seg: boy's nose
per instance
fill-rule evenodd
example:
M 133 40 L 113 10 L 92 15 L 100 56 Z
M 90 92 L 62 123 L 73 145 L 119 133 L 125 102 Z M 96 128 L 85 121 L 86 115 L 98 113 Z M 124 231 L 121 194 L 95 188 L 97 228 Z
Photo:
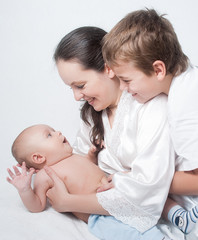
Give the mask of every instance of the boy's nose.
M 128 89 L 128 88 L 126 84 L 122 81 L 120 81 L 120 90 L 123 90 L 121 91 L 126 90 Z

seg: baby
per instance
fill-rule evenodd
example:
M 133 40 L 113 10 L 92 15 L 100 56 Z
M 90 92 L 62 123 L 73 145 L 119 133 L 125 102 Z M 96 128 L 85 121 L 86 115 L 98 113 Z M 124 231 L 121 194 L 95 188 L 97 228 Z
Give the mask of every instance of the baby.
M 32 212 L 39 212 L 44 210 L 46 206 L 46 199 L 47 201 L 46 193 L 53 185 L 52 181 L 43 168 L 46 166 L 50 166 L 64 183 L 70 193 L 79 194 L 88 194 L 93 193 L 103 184 L 108 182 L 105 174 L 94 162 L 93 158 L 90 157 L 90 154 L 83 156 L 77 154 L 73 154 L 73 150 L 66 138 L 61 133 L 46 125 L 35 125 L 25 129 L 21 132 L 13 143 L 12 150 L 13 155 L 19 164 L 20 164 L 22 169 L 21 173 L 16 166 L 13 166 L 15 174 L 8 168 L 8 172 L 11 178 L 7 177 L 7 181 L 16 187 L 23 202 L 27 209 Z M 79 218 L 87 222 L 88 214 L 73 213 Z M 33 190 L 31 186 L 32 175 L 37 170 L 38 170 L 35 177 Z M 27 172 L 26 165 L 29 170 Z

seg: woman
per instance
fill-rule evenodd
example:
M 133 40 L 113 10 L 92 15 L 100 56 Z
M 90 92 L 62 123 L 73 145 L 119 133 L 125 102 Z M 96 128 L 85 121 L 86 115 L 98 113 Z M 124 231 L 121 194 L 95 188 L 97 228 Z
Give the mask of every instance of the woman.
M 170 142 L 168 128 L 166 118 L 166 97 L 161 95 L 143 105 L 134 101 L 131 95 L 124 91 L 120 90 L 119 81 L 111 70 L 104 63 L 101 50 L 101 41 L 106 32 L 101 29 L 93 27 L 83 27 L 73 31 L 64 37 L 57 47 L 54 56 L 60 76 L 66 85 L 70 86 L 73 90 L 74 96 L 77 101 L 84 100 L 85 102 L 81 110 L 82 124 L 74 145 L 75 153 L 86 154 L 92 143 L 96 146 L 98 151 L 98 165 L 109 174 L 114 174 L 113 179 L 113 183 L 115 187 L 107 191 L 87 196 L 69 194 L 61 185 L 52 172 L 48 168 L 48 173 L 55 177 L 55 189 L 50 190 L 47 194 L 54 208 L 61 212 L 84 212 L 94 214 L 111 215 L 141 232 L 143 232 L 153 227 L 159 219 L 165 203 L 174 171 L 174 153 Z M 61 191 L 65 191 L 65 198 L 58 198 L 59 187 Z M 50 191 L 57 191 L 56 198 L 52 199 Z M 98 221 L 98 216 L 92 216 L 92 221 Z

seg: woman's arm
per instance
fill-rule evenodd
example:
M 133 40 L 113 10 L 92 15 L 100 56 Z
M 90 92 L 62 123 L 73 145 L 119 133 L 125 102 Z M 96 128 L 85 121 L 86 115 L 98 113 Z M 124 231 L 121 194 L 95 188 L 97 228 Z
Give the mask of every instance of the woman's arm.
M 98 203 L 96 195 L 97 194 L 79 195 L 69 194 L 64 184 L 61 180 L 56 174 L 50 167 L 45 167 L 44 169 L 53 182 L 53 187 L 48 190 L 46 195 L 49 199 L 50 203 L 55 210 L 59 212 L 76 212 L 94 214 L 109 215 L 109 213 L 103 209 L 101 205 Z
M 170 193 L 172 194 L 183 195 L 198 195 L 198 169 L 194 169 L 196 170 L 188 171 L 176 171 L 173 178 L 170 189 Z

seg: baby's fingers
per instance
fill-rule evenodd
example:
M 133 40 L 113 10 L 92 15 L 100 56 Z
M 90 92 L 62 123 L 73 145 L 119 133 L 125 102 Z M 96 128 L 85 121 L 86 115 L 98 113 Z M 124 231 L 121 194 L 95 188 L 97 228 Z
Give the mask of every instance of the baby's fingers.
M 26 163 L 24 162 L 22 162 L 22 168 L 21 166 L 22 170 L 22 174 L 25 174 L 26 176 L 27 172 Z
M 10 183 L 12 184 L 12 179 L 11 179 L 8 177 L 5 179 Z
M 32 169 L 29 169 L 29 176 L 32 177 L 32 176 L 35 172 L 36 170 L 34 168 L 30 168 Z
M 7 171 L 11 178 L 13 179 L 15 176 L 15 175 L 8 167 Z
M 13 166 L 14 171 L 16 175 L 17 176 L 21 175 L 21 173 L 16 166 Z

